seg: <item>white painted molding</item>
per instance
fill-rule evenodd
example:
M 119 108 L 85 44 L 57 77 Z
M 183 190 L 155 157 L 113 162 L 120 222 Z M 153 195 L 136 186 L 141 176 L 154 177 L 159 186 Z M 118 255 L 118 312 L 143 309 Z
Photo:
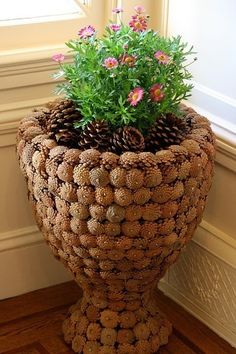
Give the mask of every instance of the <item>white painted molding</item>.
M 177 262 L 169 269 L 168 274 L 159 284 L 159 288 L 168 296 L 183 307 L 194 316 L 204 323 L 220 336 L 232 345 L 236 347 L 236 268 L 236 240 L 214 226 L 203 220 L 196 232 L 193 239 L 187 246 L 186 251 L 183 251 Z
M 223 140 L 236 147 L 236 125 L 235 121 L 236 107 L 236 100 L 233 99 L 218 92 L 196 82 L 193 82 L 194 86 L 190 100 L 185 103 L 196 109 L 200 114 L 204 115 L 210 119 L 216 132 L 217 136 Z
M 39 51 L 46 47 L 50 48 L 62 45 L 71 38 L 76 38 L 76 34 L 79 28 L 85 27 L 89 22 L 96 28 L 99 33 L 102 33 L 105 24 L 104 21 L 106 18 L 104 15 L 105 5 L 108 0 L 101 0 L 97 1 L 89 0 L 87 5 L 78 4 L 86 16 L 73 17 L 70 19 L 60 18 L 56 21 L 52 21 L 52 19 L 48 19 L 48 21 L 42 22 L 42 21 L 31 24 L 25 24 L 13 26 L 0 26 L 1 46 L 0 57 L 3 57 L 3 62 L 16 61 L 14 57 L 23 52 Z M 28 34 L 33 31 L 33 40 Z
M 236 173 L 236 159 L 235 150 L 231 153 L 228 152 L 229 145 L 224 146 L 223 144 L 221 145 L 222 142 L 218 140 L 217 143 L 217 149 L 216 160 L 220 165 L 225 167 L 232 171 L 232 172 Z
M 236 100 L 212 89 L 197 82 L 194 82 L 194 87 L 192 93 L 191 102 L 211 113 L 212 113 L 214 119 L 215 119 L 214 123 L 220 127 L 224 128 L 225 130 L 236 134 L 235 111 L 236 113 Z
M 159 289 L 165 293 L 169 297 L 190 313 L 195 317 L 205 324 L 221 337 L 223 338 L 234 347 L 236 347 L 236 334 L 230 330 L 227 326 L 223 325 L 218 319 L 204 310 L 185 294 L 164 280 L 161 280 L 159 284 Z
M 161 12 L 162 17 L 161 20 L 161 27 L 160 31 L 163 36 L 167 36 L 168 34 L 168 28 L 169 10 L 169 0 L 161 0 L 162 9 Z
M 16 133 L 17 128 L 20 120 L 25 116 L 30 113 L 32 109 L 43 105 L 50 101 L 54 100 L 58 97 L 54 96 L 48 96 L 43 98 L 28 100 L 26 101 L 14 102 L 10 104 L 0 104 L 0 112 L 1 116 L 0 125 L 0 134 Z
M 28 72 L 32 72 L 38 71 L 42 68 L 48 67 L 52 67 L 56 68 L 57 64 L 51 60 L 52 55 L 56 52 L 65 52 L 66 49 L 65 46 L 56 46 L 52 47 L 46 47 L 38 49 L 27 49 L 19 51 L 12 53 L 5 53 L 0 56 L 0 77 L 3 77 L 7 75 L 13 75 Z
M 0 233 L 0 252 L 4 252 L 12 249 L 16 249 L 20 247 L 26 247 L 33 244 L 43 242 L 43 237 L 36 225 L 34 225 L 23 228 L 9 231 L 8 232 Z
M 28 114 L 29 114 L 32 109 L 41 106 L 45 105 L 47 102 L 55 100 L 55 96 L 50 96 L 52 97 L 47 97 L 25 101 L 17 102 L 10 104 L 0 104 L 0 148 L 5 147 L 11 146 L 15 145 L 16 141 L 16 136 L 17 130 L 20 120 Z
M 67 281 L 72 280 L 72 277 L 68 270 L 59 262 L 54 257 L 48 246 L 46 244 L 41 233 L 35 225 L 2 233 L 0 233 L 0 277 L 1 281 L 0 294 L 0 300 L 10 297 L 15 296 L 46 287 Z
M 236 270 L 236 240 L 222 231 L 204 220 L 203 220 L 196 231 L 194 236 L 193 241 L 209 252 L 228 264 Z
M 54 257 L 48 246 L 43 241 L 38 243 L 33 243 L 25 247 L 21 247 L 9 249 L 4 252 L 1 252 L 0 257 L 0 277 L 1 281 L 0 294 L 0 300 L 15 296 L 43 288 L 51 286 L 71 280 L 72 280 L 72 276 L 62 263 L 58 262 Z
M 105 22 L 109 23 L 109 20 L 113 22 L 119 22 L 119 16 L 117 16 L 117 14 L 111 11 L 115 8 L 123 8 L 123 0 L 107 0 L 106 3 L 106 20 Z M 122 14 L 121 15 L 122 17 Z
M 194 105 L 199 113 L 205 116 L 211 121 L 214 133 L 215 133 L 219 141 L 222 141 L 229 145 L 232 148 L 229 151 L 231 150 L 234 155 L 236 155 L 236 135 L 235 128 L 231 123 L 226 120 L 220 119 L 219 117 L 204 109 L 199 106 Z M 236 109 L 235 112 L 236 114 Z
M 223 126 L 219 126 L 217 122 L 218 122 L 218 117 L 196 105 L 188 101 L 189 102 L 185 102 L 188 106 L 193 108 L 195 110 L 200 114 L 208 118 L 212 123 L 212 128 L 216 136 L 217 152 L 216 157 L 216 161 L 221 165 L 235 172 L 236 172 L 236 134 L 228 129 L 227 123 L 225 121 L 226 130 Z
M 0 63 L 1 67 L 0 72 L 4 72 L 4 69 L 9 69 L 13 70 L 15 68 L 23 67 L 27 67 L 31 65 L 35 66 L 36 61 L 38 65 L 43 64 L 49 60 L 55 52 L 65 52 L 66 48 L 64 44 L 54 45 L 42 47 L 35 48 L 31 48 L 20 49 L 12 51 L 2 51 L 0 58 Z M 55 65 L 55 63 L 51 62 L 51 65 Z

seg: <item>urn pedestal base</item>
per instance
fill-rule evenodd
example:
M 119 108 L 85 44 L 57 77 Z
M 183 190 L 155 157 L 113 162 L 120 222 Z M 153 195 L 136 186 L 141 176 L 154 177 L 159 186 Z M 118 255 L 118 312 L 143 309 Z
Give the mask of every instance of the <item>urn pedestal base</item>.
M 102 296 L 102 291 L 94 289 L 91 293 L 84 292 L 83 298 L 70 308 L 66 319 L 63 324 L 64 339 L 72 348 L 74 352 L 88 354 L 137 354 L 135 353 L 146 354 L 157 353 L 159 347 L 168 343 L 168 338 L 172 331 L 171 325 L 160 312 L 157 307 L 154 293 L 148 292 L 140 294 L 131 292 L 126 294 L 125 299 L 119 299 L 119 293 L 110 294 L 110 300 Z

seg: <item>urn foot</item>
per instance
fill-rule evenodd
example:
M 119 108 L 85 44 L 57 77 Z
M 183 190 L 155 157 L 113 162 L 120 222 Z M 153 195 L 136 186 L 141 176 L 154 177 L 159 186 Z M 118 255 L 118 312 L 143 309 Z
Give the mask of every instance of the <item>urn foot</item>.
M 109 301 L 99 296 L 99 291 L 95 290 L 89 297 L 85 292 L 82 299 L 70 308 L 66 319 L 63 324 L 64 339 L 72 348 L 74 352 L 88 354 L 129 354 L 144 353 L 146 354 L 157 353 L 160 346 L 167 344 L 169 335 L 171 334 L 172 328 L 170 323 L 158 309 L 155 299 L 150 293 L 138 294 L 133 293 L 127 294 L 126 302 L 117 299 Z M 113 295 L 118 298 L 118 293 Z

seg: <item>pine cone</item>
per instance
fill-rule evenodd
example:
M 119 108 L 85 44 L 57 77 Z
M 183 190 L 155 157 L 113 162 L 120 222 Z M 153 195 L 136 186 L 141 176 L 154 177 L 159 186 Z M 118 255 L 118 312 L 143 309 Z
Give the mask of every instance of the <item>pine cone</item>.
M 183 104 L 181 104 L 180 103 L 179 108 L 184 117 L 185 122 L 186 126 L 186 129 L 189 131 L 186 133 L 189 133 L 192 129 L 194 125 L 196 116 L 198 117 L 200 115 L 197 115 L 195 111 L 190 107 L 187 106 Z
M 104 120 L 95 120 L 91 122 L 87 124 L 87 125 L 82 132 L 80 136 L 80 140 L 79 143 L 80 147 L 84 150 L 94 148 L 92 149 L 96 149 L 100 151 L 105 151 L 107 150 L 109 146 L 110 134 L 109 127 L 108 123 Z
M 55 139 L 59 145 L 65 145 L 71 147 L 78 147 L 78 142 L 80 133 L 79 129 L 74 128 L 74 123 L 81 120 L 81 115 L 74 105 L 71 100 L 61 100 L 54 104 L 51 108 L 51 114 L 47 126 L 47 130 L 51 138 Z
M 181 143 L 185 136 L 187 132 L 188 128 L 185 120 L 177 117 L 172 114 L 166 114 L 168 115 L 159 117 L 156 121 L 151 127 L 145 140 L 146 146 L 148 151 L 152 151 L 155 152 L 159 150 L 164 149 L 171 145 L 177 145 Z
M 124 126 L 126 127 L 121 127 L 116 130 L 113 134 L 111 140 L 111 150 L 119 154 L 124 152 L 127 151 L 139 152 L 143 151 L 145 146 L 144 142 L 144 138 L 140 131 L 137 129 L 131 126 Z
M 45 130 L 45 126 L 47 123 L 51 113 L 49 108 L 45 107 L 36 107 L 38 108 L 34 108 L 33 111 L 32 117 L 36 118 L 38 120 L 40 127 L 44 130 Z

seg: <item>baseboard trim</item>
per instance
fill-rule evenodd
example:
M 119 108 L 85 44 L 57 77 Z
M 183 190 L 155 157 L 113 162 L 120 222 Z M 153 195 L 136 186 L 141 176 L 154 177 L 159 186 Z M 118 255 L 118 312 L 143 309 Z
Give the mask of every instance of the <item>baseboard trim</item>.
M 30 245 L 43 242 L 43 240 L 42 236 L 40 232 L 36 226 L 32 225 L 27 227 L 9 231 L 0 234 L 0 252 L 9 251 L 9 250 L 16 249 L 22 247 L 26 247 Z
M 232 237 L 216 227 L 204 220 L 203 220 L 196 231 L 194 236 L 193 241 L 206 250 L 229 265 L 236 270 L 236 256 L 235 258 L 236 250 L 236 240 Z
M 72 280 L 72 277 L 68 270 L 59 262 L 54 258 L 52 253 L 45 242 L 39 241 L 41 242 L 31 244 L 26 247 L 21 247 L 9 249 L 1 253 L 0 260 L 0 277 L 1 281 L 0 294 L 0 300 L 30 292 L 36 290 Z
M 168 296 L 183 307 L 195 317 L 199 319 L 220 336 L 236 348 L 236 304 L 235 300 L 236 292 L 236 271 L 236 261 L 235 257 L 236 245 L 236 240 L 204 220 L 203 220 L 196 232 L 193 239 L 188 245 L 186 251 L 183 251 L 177 262 L 170 268 L 166 277 L 159 283 L 159 288 Z
M 194 89 L 193 87 L 191 102 L 207 110 L 212 113 L 215 117 L 214 121 L 216 125 L 236 135 L 235 114 L 236 104 L 236 100 L 219 92 L 199 83 L 200 82 L 194 82 Z
M 198 83 L 194 83 L 194 87 L 191 98 L 186 104 L 194 109 L 199 113 L 205 116 L 212 122 L 212 126 L 215 133 L 219 139 L 231 146 L 235 149 L 236 142 L 236 126 L 234 122 L 235 116 L 236 101 L 220 94 Z M 234 149 L 234 155 L 236 153 Z
M 159 284 L 159 289 L 165 293 L 169 297 L 181 306 L 195 317 L 201 321 L 221 337 L 231 344 L 234 347 L 236 347 L 236 333 L 232 332 L 213 317 L 209 314 L 203 310 L 187 297 L 170 284 L 163 280 L 161 280 Z
M 1 120 L 0 127 L 0 135 L 4 134 L 8 134 L 13 132 L 16 133 L 17 128 L 19 124 L 20 119 L 29 114 L 31 110 L 37 107 L 44 105 L 48 102 L 56 99 L 58 97 L 54 96 L 48 96 L 42 98 L 29 100 L 25 101 L 16 102 L 9 104 L 1 104 L 0 107 L 0 112 L 3 116 Z

